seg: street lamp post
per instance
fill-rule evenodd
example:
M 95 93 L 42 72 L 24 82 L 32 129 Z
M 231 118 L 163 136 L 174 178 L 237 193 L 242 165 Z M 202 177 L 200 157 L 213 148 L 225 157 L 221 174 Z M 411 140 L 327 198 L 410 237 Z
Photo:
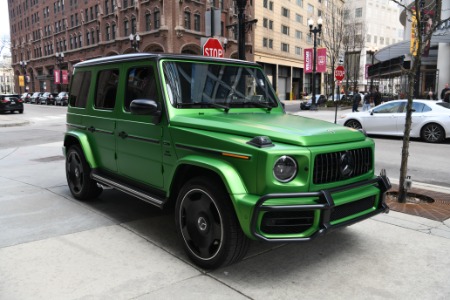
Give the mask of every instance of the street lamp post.
M 131 47 L 133 48 L 134 52 L 139 52 L 140 37 L 137 33 L 134 35 L 131 33 L 129 36 Z
M 309 30 L 310 34 L 313 34 L 313 62 L 312 83 L 312 99 L 311 110 L 316 110 L 316 101 L 315 92 L 316 70 L 316 66 L 317 38 L 317 33 L 320 36 L 322 29 L 322 19 L 320 16 L 317 22 L 317 26 L 314 26 L 314 21 L 310 18 L 308 21 Z
M 64 60 L 64 53 L 62 52 L 59 52 L 55 53 L 56 60 L 59 71 L 59 79 L 58 77 L 59 85 L 59 92 L 63 91 L 62 90 L 62 64 Z
M 20 61 L 19 64 L 23 72 L 24 76 L 24 84 L 25 82 L 24 90 L 26 93 L 26 70 L 27 62 L 25 61 Z M 21 93 L 21 89 L 19 84 L 19 89 Z
M 241 60 L 246 60 L 245 51 L 245 10 L 247 2 L 247 0 L 236 0 L 236 2 L 238 9 L 238 58 Z
M 374 58 L 375 58 L 374 56 L 377 51 L 376 49 L 371 49 L 366 52 L 370 55 L 371 55 L 371 66 L 375 65 L 374 64 Z M 370 93 L 373 92 L 373 76 L 370 76 L 370 91 L 369 91 Z

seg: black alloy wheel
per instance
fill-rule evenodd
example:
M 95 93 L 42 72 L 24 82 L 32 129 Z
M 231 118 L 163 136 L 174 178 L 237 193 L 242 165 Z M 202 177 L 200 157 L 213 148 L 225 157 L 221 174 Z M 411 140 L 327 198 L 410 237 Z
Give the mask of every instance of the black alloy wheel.
M 214 269 L 219 267 L 228 265 L 240 260 L 246 254 L 249 241 L 241 229 L 227 192 L 222 184 L 205 177 L 197 177 L 189 181 L 184 185 L 179 194 L 176 205 L 176 210 L 175 219 L 178 234 L 183 241 L 183 246 L 190 259 L 197 265 L 205 269 Z
M 81 149 L 78 145 L 74 145 L 69 148 L 66 157 L 66 176 L 70 191 L 75 198 L 79 200 L 90 200 L 98 197 L 103 190 L 99 187 L 98 187 L 96 182 L 90 178 L 91 169 L 88 164 Z

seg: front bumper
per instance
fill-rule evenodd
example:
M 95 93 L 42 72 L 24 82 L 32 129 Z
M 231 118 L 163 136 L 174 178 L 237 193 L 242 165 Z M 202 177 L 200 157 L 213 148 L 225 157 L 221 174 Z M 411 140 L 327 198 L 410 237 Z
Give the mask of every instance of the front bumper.
M 386 175 L 382 175 L 375 178 L 332 189 L 315 192 L 293 193 L 286 193 L 268 194 L 260 197 L 255 206 L 251 220 L 250 229 L 253 236 L 260 240 L 275 242 L 300 242 L 313 240 L 331 230 L 353 224 L 383 212 L 387 213 L 390 209 L 385 202 L 385 194 L 391 187 L 390 181 Z M 260 217 L 262 212 L 270 213 L 309 212 L 315 212 L 320 210 L 320 221 L 316 230 L 311 235 L 304 237 L 282 237 L 278 238 L 273 235 L 268 235 L 264 236 L 260 229 Z M 339 217 L 334 216 L 335 211 L 346 205 L 336 206 L 332 194 L 363 187 L 365 186 L 375 186 L 379 191 L 379 200 L 375 208 L 364 214 L 358 215 L 358 206 L 346 207 L 351 213 L 347 213 L 338 212 Z M 282 206 L 270 205 L 264 205 L 267 201 L 275 199 L 300 198 L 306 198 L 308 197 L 318 197 L 317 204 L 295 205 L 286 205 Z M 367 202 L 370 197 L 365 199 L 361 199 L 348 203 L 350 205 L 360 202 Z M 333 224 L 333 218 L 343 219 L 343 221 Z M 357 215 L 353 219 L 350 215 Z

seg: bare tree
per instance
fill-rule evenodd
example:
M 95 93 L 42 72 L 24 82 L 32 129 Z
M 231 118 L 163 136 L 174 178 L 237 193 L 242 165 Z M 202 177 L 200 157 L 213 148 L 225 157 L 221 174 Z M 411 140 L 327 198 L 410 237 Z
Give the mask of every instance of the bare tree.
M 361 72 L 361 52 L 365 47 L 365 35 L 366 31 L 364 22 L 357 22 L 355 16 L 350 16 L 350 13 L 346 18 L 346 22 L 344 31 L 343 48 L 345 52 L 346 81 L 346 93 L 347 93 L 351 83 L 353 91 L 357 89 Z
M 437 0 L 433 1 L 415 0 L 409 5 L 405 4 L 400 0 L 390 0 L 404 8 L 411 17 L 412 27 L 412 35 L 414 35 L 413 45 L 411 53 L 411 65 L 410 69 L 403 69 L 407 76 L 409 84 L 407 95 L 406 118 L 403 139 L 400 171 L 399 188 L 398 201 L 402 203 L 406 202 L 407 190 L 405 183 L 406 181 L 408 164 L 410 133 L 412 121 L 412 111 L 413 97 L 415 94 L 415 86 L 416 74 L 420 71 L 422 55 L 426 52 L 434 32 L 439 26 L 450 19 L 441 20 L 441 16 L 442 2 L 447 0 Z
M 344 21 L 343 0 L 329 0 L 327 4 L 326 8 L 323 13 L 325 18 L 328 22 L 324 22 L 323 35 L 323 43 L 327 50 L 327 57 L 330 64 L 333 72 L 338 63 L 339 57 L 340 52 L 342 48 L 344 28 Z M 336 86 L 334 81 L 331 82 L 333 101 L 334 99 L 334 91 Z

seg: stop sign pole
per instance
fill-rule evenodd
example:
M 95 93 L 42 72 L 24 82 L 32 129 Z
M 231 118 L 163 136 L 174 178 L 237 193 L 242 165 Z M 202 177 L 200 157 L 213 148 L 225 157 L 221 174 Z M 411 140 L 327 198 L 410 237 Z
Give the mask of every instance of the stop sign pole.
M 340 65 L 336 67 L 335 72 L 335 78 L 337 82 L 342 82 L 345 76 L 345 68 L 341 65 Z M 338 94 L 339 99 L 335 100 L 335 120 L 334 122 L 336 125 L 337 121 L 337 100 L 340 100 L 341 98 L 339 84 L 337 87 L 338 91 L 337 96 Z
M 214 57 L 218 57 L 223 58 L 224 56 L 224 50 L 221 43 L 218 39 L 214 38 L 209 38 L 205 43 L 203 46 L 203 55 L 205 56 Z

